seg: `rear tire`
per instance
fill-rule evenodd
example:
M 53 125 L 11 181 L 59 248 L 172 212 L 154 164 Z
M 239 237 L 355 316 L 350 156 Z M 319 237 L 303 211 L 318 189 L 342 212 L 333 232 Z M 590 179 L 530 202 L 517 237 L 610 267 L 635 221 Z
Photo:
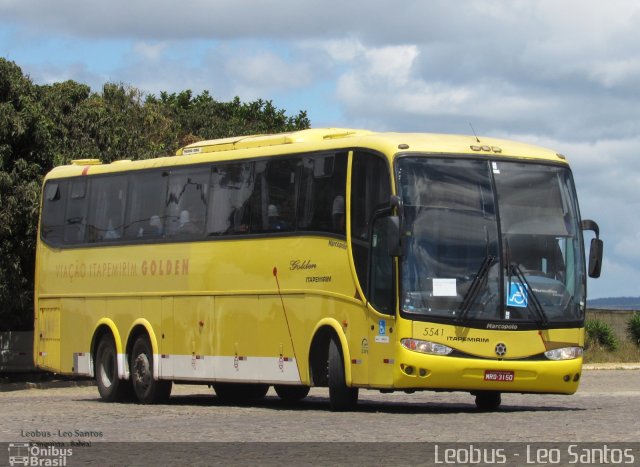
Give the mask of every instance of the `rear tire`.
M 332 411 L 347 411 L 351 410 L 356 406 L 358 398 L 358 388 L 350 387 L 346 385 L 345 369 L 343 356 L 340 344 L 335 336 L 330 339 L 328 355 L 328 380 L 330 403 L 330 407 Z
M 283 400 L 289 402 L 293 402 L 301 400 L 305 398 L 308 394 L 310 390 L 310 386 L 302 386 L 280 385 L 275 385 L 274 389 L 278 396 Z
M 213 387 L 219 399 L 224 403 L 239 404 L 247 404 L 258 401 L 264 398 L 269 389 L 269 385 L 265 384 L 253 384 L 231 383 L 215 383 Z
M 129 381 L 118 379 L 118 372 L 117 351 L 112 336 L 106 335 L 100 339 L 96 350 L 95 371 L 95 378 L 99 393 L 102 399 L 107 402 L 112 402 L 131 401 L 133 394 L 133 389 Z
M 491 411 L 496 410 L 500 407 L 501 403 L 501 393 L 496 391 L 484 391 L 475 393 L 476 398 L 475 399 L 476 406 L 479 410 L 484 411 Z
M 147 336 L 139 336 L 134 343 L 132 350 L 130 365 L 132 385 L 136 396 L 139 402 L 143 404 L 155 404 L 165 402 L 169 399 L 172 386 L 172 381 L 155 380 L 153 372 L 153 355 L 151 345 Z

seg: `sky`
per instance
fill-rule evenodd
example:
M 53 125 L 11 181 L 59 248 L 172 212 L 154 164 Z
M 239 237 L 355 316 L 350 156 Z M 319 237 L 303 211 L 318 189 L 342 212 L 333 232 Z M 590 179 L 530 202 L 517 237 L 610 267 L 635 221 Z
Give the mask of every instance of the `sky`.
M 478 134 L 513 139 L 549 147 L 567 156 L 573 170 L 583 218 L 596 219 L 606 248 L 601 279 L 588 279 L 589 297 L 640 296 L 640 35 L 640 3 L 635 0 L 384 0 L 188 0 L 159 2 L 150 0 L 0 0 L 0 56 L 15 62 L 38 85 L 71 79 L 89 85 L 98 92 L 106 82 L 124 83 L 150 94 L 190 89 L 197 94 L 207 89 L 216 100 L 227 101 L 238 95 L 244 102 L 262 97 L 293 116 L 301 110 L 307 111 L 313 127 L 349 127 L 383 131 L 410 131 L 470 134 L 470 123 Z

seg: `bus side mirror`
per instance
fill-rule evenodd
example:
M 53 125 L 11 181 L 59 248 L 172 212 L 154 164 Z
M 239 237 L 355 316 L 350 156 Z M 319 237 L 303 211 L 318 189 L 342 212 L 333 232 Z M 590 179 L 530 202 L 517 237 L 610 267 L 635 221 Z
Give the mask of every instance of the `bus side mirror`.
M 601 271 L 603 252 L 603 241 L 599 239 L 595 238 L 591 240 L 589 258 L 588 273 L 590 277 L 595 278 L 600 277 Z
M 595 221 L 589 220 L 583 220 L 581 226 L 583 230 L 591 230 L 596 234 L 596 238 L 592 239 L 590 245 L 589 257 L 588 272 L 589 277 L 596 278 L 600 277 L 602 264 L 603 252 L 603 241 L 599 237 L 599 226 Z
M 393 257 L 398 257 L 402 255 L 402 252 L 400 240 L 400 221 L 398 216 L 387 216 L 384 221 L 385 223 L 384 227 L 387 240 L 387 244 L 389 255 Z

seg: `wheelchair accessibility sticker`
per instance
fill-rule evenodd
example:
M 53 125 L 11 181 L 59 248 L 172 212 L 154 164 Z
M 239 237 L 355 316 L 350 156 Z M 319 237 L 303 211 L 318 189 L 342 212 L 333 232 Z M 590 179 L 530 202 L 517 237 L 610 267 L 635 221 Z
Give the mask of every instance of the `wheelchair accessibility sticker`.
M 526 288 L 523 284 L 515 282 L 510 282 L 509 287 L 507 299 L 507 306 L 514 307 L 528 307 L 528 294 Z
M 376 335 L 374 341 L 377 343 L 382 343 L 387 344 L 390 342 L 390 338 L 386 333 L 386 322 L 384 319 L 380 319 L 378 325 L 378 335 Z

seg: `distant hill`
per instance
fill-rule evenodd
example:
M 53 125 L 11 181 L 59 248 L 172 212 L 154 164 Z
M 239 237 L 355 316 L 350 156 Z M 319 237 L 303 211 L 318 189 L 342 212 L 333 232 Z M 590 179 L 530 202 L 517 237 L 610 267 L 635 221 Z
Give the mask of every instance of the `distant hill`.
M 590 308 L 611 309 L 628 310 L 640 310 L 640 297 L 610 297 L 606 298 L 601 298 L 588 300 L 586 305 Z

